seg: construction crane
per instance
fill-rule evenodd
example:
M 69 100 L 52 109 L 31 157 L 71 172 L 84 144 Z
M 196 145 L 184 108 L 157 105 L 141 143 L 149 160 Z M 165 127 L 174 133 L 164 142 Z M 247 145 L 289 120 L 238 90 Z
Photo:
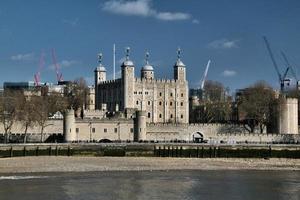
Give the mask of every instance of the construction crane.
M 299 87 L 300 82 L 299 81 L 298 77 L 295 71 L 290 63 L 287 58 L 287 57 L 283 51 L 281 51 L 281 54 L 286 64 L 288 69 L 290 70 L 292 75 L 296 82 L 296 89 L 300 88 Z
M 200 89 L 203 91 L 206 79 L 208 72 L 210 66 L 211 60 L 209 60 L 206 67 L 205 71 L 201 80 L 201 84 Z
M 35 86 L 39 86 L 40 84 L 40 77 L 41 71 L 43 68 L 45 64 L 44 58 L 44 54 L 45 55 L 43 51 L 41 54 L 41 56 L 39 62 L 39 66 L 38 71 L 35 75 L 34 73 L 34 82 Z
M 52 57 L 53 63 L 55 67 L 57 82 L 63 81 L 62 73 L 59 72 L 59 64 L 57 62 L 56 54 L 54 48 L 52 50 Z
M 266 37 L 264 35 L 263 38 L 266 45 L 267 49 L 273 64 L 277 73 L 279 79 L 280 85 L 280 91 L 283 92 L 284 92 L 285 88 L 285 82 L 288 87 L 290 83 L 290 81 L 291 80 L 286 77 L 288 72 L 290 69 L 288 66 L 282 75 L 280 72 L 278 66 L 275 60 L 274 56 L 270 47 L 270 45 Z

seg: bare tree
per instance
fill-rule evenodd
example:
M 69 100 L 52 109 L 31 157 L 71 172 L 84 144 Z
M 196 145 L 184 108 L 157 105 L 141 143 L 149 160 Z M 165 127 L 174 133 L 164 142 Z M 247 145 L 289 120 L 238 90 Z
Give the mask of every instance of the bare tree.
M 83 110 L 85 101 L 86 100 L 86 96 L 88 92 L 88 89 L 87 84 L 84 78 L 81 78 L 83 77 L 75 79 L 75 80 L 70 91 L 71 91 L 68 96 L 69 106 L 70 107 L 71 107 L 74 109 L 77 116 L 78 118 L 79 116 L 78 112 L 79 114 Z
M 238 105 L 239 115 L 242 116 L 242 120 L 244 123 L 244 128 L 250 132 L 254 132 L 255 127 L 259 126 L 261 134 L 265 127 L 269 124 L 272 115 L 272 111 L 271 106 L 275 100 L 275 95 L 273 89 L 269 85 L 262 81 L 256 83 L 252 86 L 246 89 L 245 89 L 243 93 L 238 101 Z
M 28 128 L 33 126 L 37 121 L 37 116 L 35 110 L 35 105 L 31 98 L 27 98 L 23 95 L 21 95 L 19 99 L 19 103 L 17 109 L 17 120 L 23 125 L 24 129 L 24 138 L 23 140 L 25 144 L 27 140 L 27 136 Z
M 215 81 L 208 80 L 205 84 L 204 89 L 202 92 L 202 97 L 200 97 L 200 101 L 198 106 L 193 106 L 190 112 L 190 121 L 193 122 L 209 123 L 216 122 L 227 122 L 230 120 L 231 110 L 231 99 L 228 95 L 228 88 L 225 88 L 223 84 L 219 82 Z
M 16 119 L 17 113 L 17 106 L 18 100 L 20 96 L 20 91 L 17 91 L 5 90 L 3 95 L 0 99 L 0 121 L 2 122 L 4 130 L 5 138 L 4 136 L 4 141 L 6 144 L 9 140 L 11 132 L 11 129 Z
M 47 123 L 49 115 L 49 107 L 48 96 L 33 96 L 35 97 L 31 97 L 35 106 L 34 107 L 34 112 L 36 116 L 36 120 L 39 125 L 41 129 L 40 131 L 41 139 L 40 137 L 40 142 L 43 142 L 44 140 L 44 130 L 49 124 Z

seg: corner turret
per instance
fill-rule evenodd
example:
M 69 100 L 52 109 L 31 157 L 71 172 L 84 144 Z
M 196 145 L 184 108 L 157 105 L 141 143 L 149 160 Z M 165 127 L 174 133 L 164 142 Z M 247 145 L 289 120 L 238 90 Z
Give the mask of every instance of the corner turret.
M 149 54 L 150 56 L 149 52 L 146 52 L 146 56 L 145 60 L 146 62 L 145 66 L 142 67 L 141 72 L 141 78 L 144 79 L 150 80 L 154 79 L 154 72 L 153 68 L 149 63 Z
M 180 58 L 181 58 L 181 50 L 182 49 L 178 48 L 177 53 L 177 60 L 174 66 L 174 79 L 177 80 L 186 81 L 186 70 L 185 66 L 186 67 L 184 63 L 182 62 Z

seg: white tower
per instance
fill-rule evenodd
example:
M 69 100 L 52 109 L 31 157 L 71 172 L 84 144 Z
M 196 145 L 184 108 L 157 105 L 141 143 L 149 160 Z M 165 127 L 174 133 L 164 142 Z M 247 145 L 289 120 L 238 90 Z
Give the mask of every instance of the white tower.
M 181 50 L 182 49 L 178 48 L 177 53 L 177 60 L 174 66 L 174 79 L 176 80 L 180 80 L 185 81 L 186 79 L 186 71 L 185 64 L 181 61 L 180 57 L 181 59 Z
M 153 68 L 149 63 L 149 52 L 146 52 L 145 60 L 146 62 L 145 66 L 142 67 L 141 72 L 141 78 L 148 79 L 146 80 L 150 80 L 154 79 L 154 72 Z

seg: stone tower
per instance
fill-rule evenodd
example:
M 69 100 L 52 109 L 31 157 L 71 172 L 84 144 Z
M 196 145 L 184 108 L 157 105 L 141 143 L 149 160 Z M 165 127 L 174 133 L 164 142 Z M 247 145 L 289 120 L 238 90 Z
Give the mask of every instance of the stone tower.
M 180 57 L 181 59 L 181 50 L 182 49 L 178 48 L 177 53 L 177 60 L 174 66 L 174 79 L 177 80 L 185 81 L 186 79 L 186 69 L 184 64 L 181 60 Z
M 279 105 L 278 112 L 279 110 L 278 123 L 278 133 L 283 134 L 298 134 L 298 100 L 295 98 L 290 98 L 282 97 L 280 100 Z
M 75 114 L 73 109 L 71 109 L 65 112 L 63 123 L 64 123 L 64 131 L 63 129 L 64 141 L 67 142 L 71 142 L 76 141 L 75 121 Z
M 98 56 L 98 61 L 99 65 L 96 68 L 94 72 L 95 74 L 95 109 L 100 109 L 99 104 L 98 106 L 99 98 L 99 89 L 98 85 L 102 82 L 106 81 L 106 70 L 104 66 L 102 64 L 102 57 L 103 59 L 102 53 L 99 53 Z
M 133 62 L 129 59 L 130 48 L 128 47 L 126 50 L 126 59 L 123 63 L 121 67 L 122 69 L 122 77 L 123 95 L 123 99 L 124 97 L 123 103 L 124 101 L 123 106 L 124 110 L 127 108 L 134 108 L 134 96 L 135 84 L 134 70 L 134 66 Z M 120 107 L 122 108 L 122 104 Z
M 135 142 L 142 141 L 146 140 L 146 111 L 136 111 L 136 118 L 134 120 L 134 140 Z
M 146 63 L 145 66 L 142 67 L 141 72 L 141 77 L 142 79 L 153 80 L 154 78 L 154 72 L 153 68 L 149 63 L 149 54 L 150 53 L 146 52 L 146 60 L 145 58 Z

